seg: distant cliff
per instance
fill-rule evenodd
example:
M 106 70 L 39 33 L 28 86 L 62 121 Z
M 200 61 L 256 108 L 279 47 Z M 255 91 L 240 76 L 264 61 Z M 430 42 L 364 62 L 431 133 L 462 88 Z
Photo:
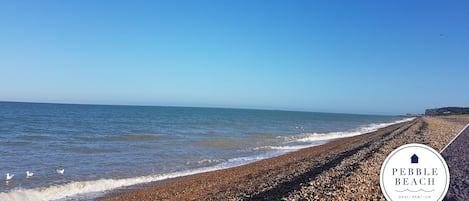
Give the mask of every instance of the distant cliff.
M 425 114 L 428 115 L 442 115 L 459 114 L 469 114 L 469 108 L 459 107 L 442 107 L 444 108 L 426 109 Z

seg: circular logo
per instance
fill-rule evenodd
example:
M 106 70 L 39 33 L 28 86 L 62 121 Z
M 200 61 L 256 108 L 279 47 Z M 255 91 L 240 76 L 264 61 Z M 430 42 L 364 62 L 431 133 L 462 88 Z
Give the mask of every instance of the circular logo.
M 448 190 L 450 178 L 448 167 L 442 156 L 434 149 L 428 146 L 420 144 L 408 144 L 399 147 L 390 153 L 385 160 L 381 168 L 380 175 L 380 186 L 383 193 L 387 200 L 394 201 L 410 200 L 439 201 L 443 200 Z

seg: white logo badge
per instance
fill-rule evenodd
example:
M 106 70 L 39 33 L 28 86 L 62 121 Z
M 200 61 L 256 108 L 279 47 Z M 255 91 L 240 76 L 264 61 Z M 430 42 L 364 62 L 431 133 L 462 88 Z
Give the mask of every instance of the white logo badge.
M 448 190 L 450 178 L 448 167 L 442 156 L 435 150 L 428 146 L 420 144 L 407 144 L 396 149 L 389 154 L 382 165 L 380 175 L 380 185 L 383 193 L 387 200 L 394 201 L 400 201 L 404 200 L 408 201 L 412 200 L 429 201 L 441 201 L 445 196 Z

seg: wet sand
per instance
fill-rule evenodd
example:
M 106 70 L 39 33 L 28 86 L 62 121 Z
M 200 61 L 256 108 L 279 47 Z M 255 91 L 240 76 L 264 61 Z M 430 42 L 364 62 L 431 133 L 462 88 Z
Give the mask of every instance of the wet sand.
M 448 144 L 469 121 L 469 115 L 462 116 L 428 117 L 421 117 L 409 122 L 392 125 L 374 132 L 354 137 L 339 139 L 326 144 L 301 150 L 276 157 L 237 167 L 210 172 L 132 188 L 106 196 L 105 200 L 113 201 L 130 200 L 386 200 L 381 192 L 379 184 L 379 173 L 382 163 L 387 155 L 396 148 L 407 143 L 423 143 L 439 151 Z

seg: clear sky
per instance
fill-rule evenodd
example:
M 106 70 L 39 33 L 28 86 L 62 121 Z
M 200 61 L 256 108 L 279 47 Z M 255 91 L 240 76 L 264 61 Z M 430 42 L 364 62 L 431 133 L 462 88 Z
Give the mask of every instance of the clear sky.
M 469 1 L 283 1 L 261 0 L 173 1 L 83 1 L 40 1 L 0 0 L 0 100 L 11 101 L 190 106 L 252 108 L 332 112 L 388 114 L 421 113 L 427 108 L 446 106 L 469 106 Z

